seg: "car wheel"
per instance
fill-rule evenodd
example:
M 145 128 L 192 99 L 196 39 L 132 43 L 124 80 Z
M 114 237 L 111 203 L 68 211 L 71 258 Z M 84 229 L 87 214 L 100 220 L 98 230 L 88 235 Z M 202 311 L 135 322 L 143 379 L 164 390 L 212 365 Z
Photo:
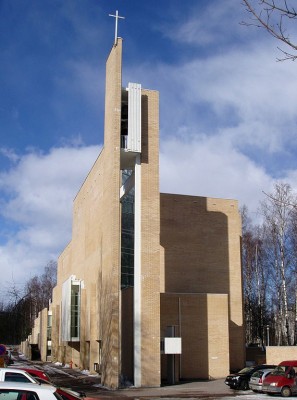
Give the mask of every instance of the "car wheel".
M 244 390 L 248 390 L 249 389 L 249 385 L 248 381 L 243 381 L 241 384 L 241 389 Z
M 290 397 L 291 395 L 291 391 L 289 387 L 287 386 L 286 386 L 281 389 L 281 393 L 282 397 Z

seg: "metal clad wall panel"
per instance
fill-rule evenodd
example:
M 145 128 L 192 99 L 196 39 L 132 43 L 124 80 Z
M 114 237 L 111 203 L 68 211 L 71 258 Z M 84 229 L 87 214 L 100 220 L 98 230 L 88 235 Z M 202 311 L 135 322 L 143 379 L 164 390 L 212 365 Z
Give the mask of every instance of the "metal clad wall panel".
M 129 83 L 128 86 L 128 145 L 126 150 L 136 152 L 141 152 L 141 85 L 136 83 Z
M 62 319 L 61 323 L 62 333 L 61 337 L 62 341 L 70 341 L 70 333 L 71 311 L 71 292 L 72 276 L 71 276 L 63 283 L 62 288 L 62 311 L 61 315 Z

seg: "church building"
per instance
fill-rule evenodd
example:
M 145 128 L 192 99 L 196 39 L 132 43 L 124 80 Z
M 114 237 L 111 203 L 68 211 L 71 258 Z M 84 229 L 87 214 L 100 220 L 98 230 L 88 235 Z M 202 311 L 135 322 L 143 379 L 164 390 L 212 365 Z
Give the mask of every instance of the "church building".
M 157 91 L 143 88 L 139 82 L 122 83 L 122 39 L 117 37 L 106 62 L 104 146 L 76 196 L 73 205 L 73 225 L 71 241 L 59 257 L 57 282 L 49 309 L 39 314 L 46 323 L 36 323 L 38 334 L 33 332 L 26 342 L 30 344 L 38 340 L 43 360 L 51 350 L 50 359 L 99 373 L 104 386 L 116 389 L 128 381 L 136 387 L 159 387 L 162 381 L 172 383 L 182 380 L 223 378 L 232 370 L 243 368 L 245 361 L 240 243 L 241 239 L 241 223 L 237 201 L 176 194 L 167 194 L 159 192 L 159 95 Z

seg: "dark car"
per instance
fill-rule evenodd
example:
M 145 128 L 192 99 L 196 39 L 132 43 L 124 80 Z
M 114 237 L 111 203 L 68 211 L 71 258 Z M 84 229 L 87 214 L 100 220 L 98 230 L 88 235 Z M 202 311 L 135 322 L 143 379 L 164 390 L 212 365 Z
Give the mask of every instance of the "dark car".
M 229 386 L 232 389 L 248 390 L 249 388 L 249 382 L 252 375 L 252 374 L 258 370 L 269 369 L 274 369 L 276 365 L 271 365 L 263 364 L 265 365 L 260 365 L 249 367 L 247 367 L 234 374 L 231 374 L 227 376 L 225 380 L 225 384 Z

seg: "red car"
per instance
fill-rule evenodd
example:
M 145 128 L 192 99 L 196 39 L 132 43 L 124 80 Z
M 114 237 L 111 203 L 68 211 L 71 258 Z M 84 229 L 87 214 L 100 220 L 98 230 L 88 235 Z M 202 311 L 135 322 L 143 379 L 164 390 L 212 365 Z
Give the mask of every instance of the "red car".
M 32 377 L 37 378 L 35 377 L 40 378 L 46 381 L 50 382 L 50 378 L 44 371 L 37 369 L 32 368 L 24 367 L 15 366 L 14 368 L 20 369 L 25 371 L 29 373 Z
M 59 386 L 56 390 L 57 393 L 61 396 L 63 400 L 98 400 L 98 397 L 97 399 L 90 397 L 82 397 L 77 394 L 71 390 L 69 389 L 63 388 L 59 388 Z
M 16 367 L 23 370 L 27 372 L 33 377 L 35 378 L 35 380 L 41 384 L 45 384 L 47 383 L 51 385 L 56 387 L 56 392 L 61 396 L 63 400 L 98 400 L 98 398 L 86 397 L 84 392 L 77 392 L 67 388 L 62 387 L 58 387 L 52 383 L 48 375 L 44 372 L 40 370 L 31 368 L 23 367 Z
M 41 384 L 43 384 L 48 383 L 56 387 L 56 391 L 60 396 L 64 400 L 98 400 L 98 398 L 86 397 L 86 395 L 83 391 L 78 392 L 68 388 L 62 387 L 58 387 L 52 383 L 50 382 L 46 382 L 42 379 L 38 377 L 33 377 Z

